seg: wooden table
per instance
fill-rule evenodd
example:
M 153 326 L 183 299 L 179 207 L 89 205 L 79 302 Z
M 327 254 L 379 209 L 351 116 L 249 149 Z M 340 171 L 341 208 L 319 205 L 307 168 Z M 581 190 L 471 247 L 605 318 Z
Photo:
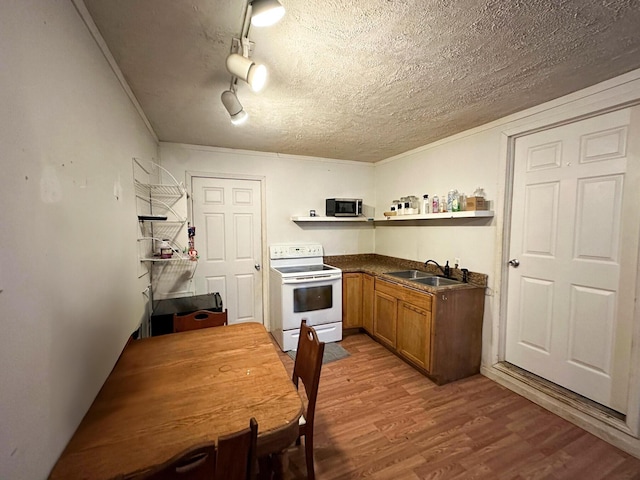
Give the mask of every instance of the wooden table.
M 50 479 L 109 479 L 121 475 L 133 477 L 163 462 L 192 445 L 206 441 L 216 441 L 219 436 L 238 431 L 248 426 L 250 417 L 255 417 L 259 425 L 258 456 L 282 451 L 297 439 L 299 417 L 302 413 L 302 403 L 264 327 L 256 322 L 197 330 L 150 338 L 130 342 L 50 474 Z

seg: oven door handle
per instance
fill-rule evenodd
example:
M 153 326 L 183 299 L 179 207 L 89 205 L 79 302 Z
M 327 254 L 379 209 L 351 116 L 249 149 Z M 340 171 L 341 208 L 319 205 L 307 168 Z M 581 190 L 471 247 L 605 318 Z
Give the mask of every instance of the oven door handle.
M 298 277 L 284 278 L 283 281 L 284 284 L 311 283 L 315 283 L 328 281 L 337 280 L 341 279 L 341 275 L 330 274 L 328 275 L 319 275 L 304 277 Z

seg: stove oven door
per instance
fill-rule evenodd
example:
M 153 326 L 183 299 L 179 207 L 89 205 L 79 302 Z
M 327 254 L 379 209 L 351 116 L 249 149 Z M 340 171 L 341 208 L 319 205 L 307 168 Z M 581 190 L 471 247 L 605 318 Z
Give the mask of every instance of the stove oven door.
M 305 276 L 284 278 L 282 286 L 282 308 L 283 330 L 296 329 L 300 327 L 302 319 L 306 319 L 308 325 L 314 326 L 338 322 L 342 322 L 342 282 L 341 273 L 332 273 L 328 274 L 319 274 L 311 276 Z

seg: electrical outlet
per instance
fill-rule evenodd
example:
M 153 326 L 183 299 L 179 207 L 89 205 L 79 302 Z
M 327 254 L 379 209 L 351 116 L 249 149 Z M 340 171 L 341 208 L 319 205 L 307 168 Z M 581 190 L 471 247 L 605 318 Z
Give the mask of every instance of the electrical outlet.
M 454 266 L 457 266 L 459 268 L 461 265 L 460 259 L 459 257 L 455 257 L 454 260 Z

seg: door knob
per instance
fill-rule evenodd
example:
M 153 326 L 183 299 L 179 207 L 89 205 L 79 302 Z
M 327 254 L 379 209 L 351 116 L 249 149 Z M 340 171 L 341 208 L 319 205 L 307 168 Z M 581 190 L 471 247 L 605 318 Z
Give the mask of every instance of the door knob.
M 520 264 L 519 260 L 517 259 L 512 259 L 508 262 L 509 264 L 509 265 L 515 268 L 517 268 Z
M 255 264 L 254 267 L 257 271 L 259 271 L 261 267 L 260 264 Z

